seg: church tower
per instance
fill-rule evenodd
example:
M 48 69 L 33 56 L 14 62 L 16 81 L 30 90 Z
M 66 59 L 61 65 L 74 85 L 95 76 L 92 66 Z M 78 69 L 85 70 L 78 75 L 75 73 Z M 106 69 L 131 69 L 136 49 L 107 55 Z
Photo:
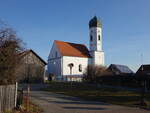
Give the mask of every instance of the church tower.
M 96 16 L 92 18 L 89 22 L 89 28 L 90 44 L 90 54 L 92 57 L 91 64 L 96 65 L 104 65 L 104 53 L 102 49 L 102 25 L 100 21 L 98 20 Z

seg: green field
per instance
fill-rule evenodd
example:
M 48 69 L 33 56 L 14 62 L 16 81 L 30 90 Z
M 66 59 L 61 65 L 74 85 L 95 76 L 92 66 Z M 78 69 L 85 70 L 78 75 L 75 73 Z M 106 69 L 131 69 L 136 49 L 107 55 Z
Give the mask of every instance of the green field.
M 49 87 L 45 89 L 44 90 L 57 93 L 71 96 L 78 97 L 85 100 L 100 101 L 112 104 L 122 105 L 129 106 L 139 106 L 140 100 L 141 97 L 139 92 L 136 92 L 124 90 L 120 90 L 112 88 L 99 88 L 94 85 L 91 85 L 83 83 L 69 83 L 55 82 L 51 82 L 50 84 L 49 82 Z M 145 101 L 147 105 L 146 108 L 150 108 L 150 93 L 147 93 L 145 96 Z

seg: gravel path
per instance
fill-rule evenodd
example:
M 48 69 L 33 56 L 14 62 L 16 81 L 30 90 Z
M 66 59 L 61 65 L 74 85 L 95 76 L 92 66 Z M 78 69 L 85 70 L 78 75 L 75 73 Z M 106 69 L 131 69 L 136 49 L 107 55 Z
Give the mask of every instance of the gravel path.
M 77 98 L 63 95 L 57 94 L 52 93 L 43 91 L 32 91 L 31 94 L 32 101 L 40 106 L 44 109 L 44 113 L 150 113 L 150 111 L 145 110 L 137 108 L 126 107 L 122 106 L 107 104 L 101 102 L 85 101 L 84 101 Z

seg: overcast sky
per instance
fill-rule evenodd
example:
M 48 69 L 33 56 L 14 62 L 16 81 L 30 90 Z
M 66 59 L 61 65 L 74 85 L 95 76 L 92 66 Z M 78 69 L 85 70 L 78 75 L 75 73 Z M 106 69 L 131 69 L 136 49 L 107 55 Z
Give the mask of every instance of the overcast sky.
M 0 0 L 0 19 L 4 21 L 17 31 L 17 33 L 23 40 L 27 44 L 27 48 L 32 49 L 36 52 L 46 61 L 50 51 L 52 44 L 54 40 L 59 40 L 71 42 L 76 43 L 81 43 L 86 44 L 89 48 L 89 34 L 88 23 L 91 18 L 96 15 L 101 19 L 103 27 L 103 49 L 105 53 L 105 59 L 106 65 L 113 64 L 123 64 L 127 65 L 135 71 L 138 69 L 141 63 L 141 54 L 143 54 L 143 63 L 150 64 L 150 0 Z

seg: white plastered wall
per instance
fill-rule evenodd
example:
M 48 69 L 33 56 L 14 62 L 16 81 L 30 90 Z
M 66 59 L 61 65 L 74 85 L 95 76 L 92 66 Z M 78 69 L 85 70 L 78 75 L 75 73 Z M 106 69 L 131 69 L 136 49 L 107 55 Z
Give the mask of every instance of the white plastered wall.
M 88 58 L 80 57 L 75 57 L 67 56 L 63 56 L 62 64 L 63 62 L 62 69 L 62 74 L 63 76 L 70 75 L 70 69 L 68 65 L 68 64 L 73 63 L 74 65 L 72 69 L 72 75 L 83 75 L 84 72 L 86 67 L 88 66 Z M 80 63 L 82 66 L 82 72 L 79 72 L 79 67 Z

